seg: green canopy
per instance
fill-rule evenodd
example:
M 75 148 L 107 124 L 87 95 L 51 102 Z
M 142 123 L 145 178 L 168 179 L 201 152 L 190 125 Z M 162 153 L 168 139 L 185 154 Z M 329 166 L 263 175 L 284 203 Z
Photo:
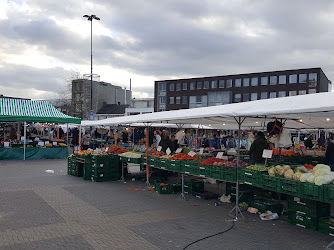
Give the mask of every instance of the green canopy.
M 59 111 L 47 101 L 39 101 L 18 99 L 0 98 L 0 121 L 4 121 L 8 122 L 13 121 L 39 122 L 58 123 L 72 123 L 79 124 L 81 123 L 81 119 L 74 117 L 69 116 Z

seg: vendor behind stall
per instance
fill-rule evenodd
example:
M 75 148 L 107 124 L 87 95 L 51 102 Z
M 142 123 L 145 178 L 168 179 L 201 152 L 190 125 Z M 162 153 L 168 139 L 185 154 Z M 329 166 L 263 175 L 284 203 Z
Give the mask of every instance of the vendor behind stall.
M 263 132 L 261 131 L 260 130 L 257 134 L 257 138 L 255 140 L 252 144 L 250 150 L 250 156 L 253 161 L 261 163 L 265 161 L 264 160 L 266 159 L 262 158 L 263 150 L 265 149 L 269 149 L 269 144 L 265 137 Z

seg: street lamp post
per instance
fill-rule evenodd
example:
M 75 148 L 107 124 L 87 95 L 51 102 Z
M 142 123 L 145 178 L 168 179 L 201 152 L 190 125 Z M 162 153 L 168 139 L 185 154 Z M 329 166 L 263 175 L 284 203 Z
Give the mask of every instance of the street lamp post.
M 93 120 L 93 103 L 92 99 L 93 91 L 93 63 L 92 46 L 92 24 L 93 19 L 98 20 L 100 20 L 100 18 L 95 15 L 85 15 L 82 17 L 87 18 L 87 20 L 91 22 L 91 75 L 90 73 L 91 81 L 91 91 L 90 95 L 91 99 L 90 106 L 91 110 L 90 115 L 90 120 Z

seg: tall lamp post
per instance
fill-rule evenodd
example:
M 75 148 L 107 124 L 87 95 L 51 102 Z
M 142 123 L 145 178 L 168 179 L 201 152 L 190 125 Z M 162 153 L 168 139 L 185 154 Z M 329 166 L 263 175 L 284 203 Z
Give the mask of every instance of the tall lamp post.
M 90 106 L 91 110 L 90 115 L 90 120 L 93 120 L 93 103 L 92 99 L 93 91 L 93 63 L 92 46 L 92 27 L 93 19 L 98 20 L 100 20 L 100 18 L 95 15 L 85 15 L 82 17 L 87 18 L 87 20 L 91 22 L 91 75 L 90 73 L 91 81 L 91 91 L 90 96 L 91 101 Z

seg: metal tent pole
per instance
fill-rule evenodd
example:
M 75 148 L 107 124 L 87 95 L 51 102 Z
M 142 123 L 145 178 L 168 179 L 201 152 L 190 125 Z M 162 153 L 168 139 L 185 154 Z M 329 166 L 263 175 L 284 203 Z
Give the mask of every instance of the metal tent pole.
M 24 159 L 22 160 L 26 160 L 26 120 L 24 123 Z
M 150 175 L 149 171 L 148 158 L 149 153 L 148 155 L 149 147 L 148 148 L 149 144 L 149 128 L 150 127 L 146 126 L 146 181 L 145 185 L 147 188 L 151 188 L 151 186 L 149 180 L 149 173 Z
M 69 133 L 68 122 L 67 124 L 67 130 L 66 135 L 67 147 L 68 153 L 69 151 Z M 44 130 L 43 131 L 44 133 Z
M 182 191 L 179 198 L 186 200 L 186 198 L 184 194 L 184 174 L 183 172 L 181 176 L 181 180 L 182 190 L 181 188 Z
M 235 220 L 241 220 L 245 221 L 245 218 L 242 213 L 239 207 L 239 189 L 238 174 L 238 170 L 240 166 L 240 147 L 241 129 L 241 125 L 245 119 L 245 117 L 241 122 L 241 117 L 238 117 L 238 119 L 235 118 L 238 124 L 238 145 L 239 143 L 237 150 L 237 159 L 236 178 L 236 204 L 234 208 L 230 211 L 229 216 L 233 216 L 234 209 L 235 211 Z M 238 214 L 240 214 L 241 218 L 238 218 Z

